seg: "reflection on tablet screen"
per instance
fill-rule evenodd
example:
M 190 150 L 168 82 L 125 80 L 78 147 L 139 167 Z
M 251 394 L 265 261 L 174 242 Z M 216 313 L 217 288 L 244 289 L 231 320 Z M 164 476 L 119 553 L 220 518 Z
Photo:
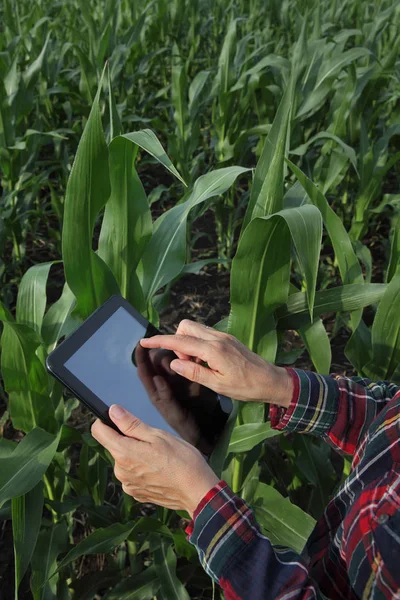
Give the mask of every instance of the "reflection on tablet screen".
M 177 356 L 172 352 L 160 349 L 148 351 L 140 346 L 139 340 L 146 336 L 146 328 L 142 325 L 123 307 L 119 307 L 115 312 L 65 363 L 65 367 L 109 407 L 113 404 L 119 404 L 149 425 L 177 434 L 205 452 L 210 451 L 213 442 L 222 429 L 227 417 L 226 413 L 221 410 L 217 395 L 207 388 L 188 381 L 171 370 L 168 364 Z

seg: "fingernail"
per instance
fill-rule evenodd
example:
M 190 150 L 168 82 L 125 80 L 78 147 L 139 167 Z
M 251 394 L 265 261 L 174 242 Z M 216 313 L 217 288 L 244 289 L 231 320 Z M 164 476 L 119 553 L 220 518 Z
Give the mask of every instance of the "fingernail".
M 177 360 L 173 360 L 170 364 L 171 369 L 178 373 L 183 373 L 184 368 L 181 362 Z
M 122 419 L 126 416 L 127 412 L 124 408 L 118 405 L 112 405 L 110 409 L 110 415 L 114 418 L 118 420 Z

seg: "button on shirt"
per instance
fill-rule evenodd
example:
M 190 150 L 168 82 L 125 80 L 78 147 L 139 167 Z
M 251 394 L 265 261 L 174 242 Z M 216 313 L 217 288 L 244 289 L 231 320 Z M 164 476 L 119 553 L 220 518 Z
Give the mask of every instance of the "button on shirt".
M 222 588 L 227 600 L 361 599 L 400 599 L 400 387 L 387 382 L 373 382 L 358 377 L 350 378 L 338 376 L 326 377 L 306 371 L 289 369 L 294 383 L 293 398 L 288 409 L 273 405 L 270 409 L 271 425 L 278 430 L 319 436 L 340 452 L 354 457 L 350 475 L 329 503 L 307 542 L 301 556 L 289 549 L 275 546 L 263 535 L 250 507 L 230 489 L 224 481 L 220 481 L 201 501 L 186 531 L 190 542 L 196 546 L 203 567 Z

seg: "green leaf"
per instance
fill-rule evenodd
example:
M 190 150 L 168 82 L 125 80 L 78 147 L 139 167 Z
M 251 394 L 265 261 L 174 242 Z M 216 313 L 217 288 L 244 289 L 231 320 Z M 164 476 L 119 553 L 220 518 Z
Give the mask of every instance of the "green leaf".
M 121 124 L 116 105 L 114 96 L 112 92 L 111 76 L 110 71 L 110 66 L 108 65 L 107 69 L 107 73 L 109 96 L 109 103 L 110 125 L 110 143 L 117 136 L 119 136 L 122 132 Z
M 44 59 L 46 54 L 47 49 L 50 39 L 50 34 L 48 34 L 46 38 L 45 42 L 41 51 L 37 58 L 30 64 L 24 73 L 23 76 L 24 83 L 27 88 L 31 85 L 30 84 L 35 82 L 36 75 L 42 71 Z
M 317 319 L 311 324 L 305 325 L 298 330 L 304 342 L 310 357 L 317 372 L 322 374 L 329 375 L 332 357 L 331 347 L 329 338 L 321 319 Z
M 312 203 L 318 207 L 320 211 L 333 246 L 343 284 L 359 283 L 364 285 L 364 279 L 361 267 L 354 250 L 349 236 L 342 222 L 329 205 L 325 197 L 312 181 L 306 177 L 300 169 L 288 160 L 287 161 L 290 167 L 303 187 Z M 353 311 L 350 316 L 351 320 L 352 336 L 346 347 L 346 353 L 360 373 L 363 366 L 370 360 L 370 348 L 369 331 L 362 320 L 362 311 Z
M 159 600 L 189 600 L 189 596 L 183 584 L 178 578 L 176 574 L 176 569 L 177 559 L 170 542 L 164 538 L 160 538 L 157 542 L 158 548 L 154 552 L 154 566 L 160 583 Z
M 100 528 L 96 530 L 75 546 L 63 559 L 59 564 L 59 569 L 63 568 L 70 563 L 84 555 L 95 554 L 110 553 L 116 547 L 123 543 L 129 537 L 135 526 L 134 522 L 117 523 L 105 528 Z
M 295 80 L 294 75 L 292 75 L 281 101 L 272 126 L 265 143 L 263 151 L 256 168 L 249 201 L 242 228 L 242 234 L 252 219 L 256 217 L 268 216 L 282 209 L 284 190 L 283 185 L 285 170 L 284 160 L 288 143 L 289 127 L 293 99 Z
M 122 137 L 132 142 L 142 148 L 152 156 L 186 186 L 185 182 L 170 160 L 162 146 L 153 131 L 149 129 L 146 129 L 141 131 L 125 134 Z
M 307 178 L 301 170 L 295 165 L 291 161 L 287 160 L 290 167 L 303 187 L 312 203 L 320 210 L 325 225 L 332 243 L 338 263 L 341 276 L 344 284 L 357 283 L 364 283 L 361 267 L 355 253 L 350 239 L 339 216 L 332 210 L 322 192 L 315 186 L 311 180 Z
M 124 579 L 109 592 L 104 596 L 103 600 L 152 600 L 158 594 L 160 587 L 160 582 L 157 576 L 156 570 L 153 565 L 142 572 Z
M 136 153 L 135 145 L 122 137 L 116 137 L 109 146 L 109 156 L 111 187 L 111 195 L 106 206 L 100 236 L 98 253 L 114 274 L 119 286 L 121 294 L 132 303 L 133 299 L 130 294 L 135 270 L 152 233 L 152 222 L 150 209 L 144 189 L 134 166 Z
M 368 376 L 376 380 L 390 380 L 397 367 L 400 363 L 400 313 L 399 308 L 400 304 L 400 269 L 398 269 L 388 285 L 384 295 L 378 307 L 372 327 L 372 358 L 370 363 L 364 369 Z
M 393 278 L 400 263 L 400 216 L 398 216 L 396 222 L 393 234 L 391 245 L 391 250 L 389 263 L 386 277 L 386 281 L 389 283 Z
M 311 315 L 313 310 L 316 280 L 322 231 L 321 218 L 319 211 L 312 207 L 305 205 L 298 208 L 286 209 L 269 217 L 257 218 L 252 221 L 242 236 L 235 256 L 232 263 L 231 282 L 231 311 L 229 325 L 229 332 L 237 337 L 251 349 L 267 360 L 274 361 L 276 352 L 277 344 L 272 315 L 281 306 L 287 302 L 289 290 L 290 262 L 290 240 L 292 236 L 299 264 L 307 285 L 307 292 Z
M 321 517 L 329 500 L 336 479 L 335 472 L 330 459 L 331 454 L 331 450 L 324 440 L 320 439 L 314 439 L 310 436 L 302 435 L 297 435 L 294 441 L 294 448 L 296 452 L 295 460 L 296 466 L 305 477 L 314 487 L 313 493 L 309 498 L 308 504 L 309 510 L 316 519 Z
M 329 139 L 335 142 L 339 145 L 348 159 L 351 163 L 357 175 L 358 175 L 357 164 L 357 159 L 355 150 L 350 146 L 346 144 L 343 140 L 336 135 L 331 133 L 327 131 L 322 131 L 308 140 L 306 143 L 299 146 L 295 149 L 290 151 L 290 154 L 294 154 L 299 156 L 303 156 L 306 152 L 310 145 L 317 141 L 321 139 Z
M 32 266 L 24 275 L 21 281 L 18 292 L 16 311 L 16 322 L 27 325 L 33 329 L 40 335 L 44 313 L 46 306 L 46 288 L 49 271 L 55 261 Z
M 295 505 L 291 503 L 289 499 L 282 496 L 272 487 L 260 482 L 256 489 L 253 507 L 257 521 L 261 526 L 264 532 L 273 544 L 282 545 L 290 548 L 299 553 L 301 553 L 315 525 L 315 520 L 310 516 Z
M 64 209 L 62 248 L 66 280 L 77 301 L 76 311 L 84 319 L 113 294 L 119 294 L 118 285 L 109 268 L 92 249 L 92 236 L 96 217 L 107 201 L 110 194 L 110 186 L 108 162 L 108 150 L 105 140 L 100 117 L 99 98 L 102 82 L 101 80 L 90 114 L 80 141 L 67 185 Z
M 379 302 L 382 298 L 387 288 L 387 284 L 350 284 L 316 292 L 313 315 L 314 319 L 328 312 L 351 312 Z M 286 304 L 277 310 L 276 314 L 279 329 L 299 329 L 305 325 L 310 323 L 310 318 L 307 309 L 307 299 L 305 293 L 299 292 L 289 296 Z
M 316 90 L 328 79 L 337 72 L 345 66 L 361 58 L 371 54 L 371 51 L 366 48 L 353 48 L 336 57 L 333 57 L 331 61 L 324 63 L 321 75 L 315 89 Z
M 148 303 L 159 289 L 177 276 L 182 270 L 185 263 L 186 249 L 186 236 L 187 218 L 191 209 L 195 206 L 214 196 L 224 193 L 233 183 L 238 176 L 244 173 L 248 170 L 240 167 L 229 167 L 207 173 L 195 182 L 193 190 L 186 201 L 163 213 L 155 223 L 153 236 L 147 246 L 142 259 L 142 286 L 146 301 Z
M 67 283 L 65 283 L 61 297 L 51 306 L 45 315 L 43 321 L 41 333 L 49 354 L 55 348 L 59 339 L 64 336 L 67 336 L 75 330 L 81 322 L 71 314 L 75 305 L 76 300 Z
M 55 433 L 58 426 L 54 415 L 55 407 L 52 403 L 47 390 L 48 382 L 48 376 L 42 363 L 35 352 L 40 346 L 40 341 L 36 333 L 27 326 L 5 321 L 2 338 L 1 368 L 6 391 L 9 395 L 10 411 L 14 427 L 27 432 L 38 426 Z
M 130 578 L 126 578 L 121 583 L 122 572 L 115 567 L 112 566 L 101 571 L 93 571 L 74 580 L 68 585 L 74 591 L 74 600 L 93 600 L 98 590 L 105 590 L 111 588 L 111 594 L 128 579 L 130 582 Z M 107 595 L 102 599 L 105 600 Z
M 60 553 L 65 552 L 68 546 L 68 531 L 66 522 L 64 521 L 46 528 L 40 532 L 34 553 L 32 559 L 32 566 L 31 589 L 34 600 L 59 600 L 57 593 L 57 588 L 58 576 L 55 576 L 57 568 L 57 558 Z
M 12 499 L 12 522 L 14 545 L 15 569 L 15 599 L 18 600 L 18 588 L 31 560 L 38 536 L 42 518 L 43 504 L 43 485 L 40 481 L 31 491 L 24 495 Z
M 233 431 L 228 449 L 228 452 L 234 453 L 250 451 L 252 448 L 266 439 L 280 434 L 280 432 L 271 428 L 270 423 L 250 423 L 237 426 Z
M 60 437 L 60 433 L 56 436 L 52 435 L 41 429 L 36 428 L 19 442 L 11 455 L 5 457 L 0 454 L 0 506 L 10 499 L 21 496 L 31 491 L 38 483 L 46 471 L 56 452 Z

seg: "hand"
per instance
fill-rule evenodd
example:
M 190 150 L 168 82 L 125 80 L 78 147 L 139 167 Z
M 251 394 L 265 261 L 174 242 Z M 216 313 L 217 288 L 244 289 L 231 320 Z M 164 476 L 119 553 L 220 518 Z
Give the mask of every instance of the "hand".
M 137 374 L 146 390 L 150 400 L 169 425 L 185 440 L 197 448 L 205 454 L 209 454 L 212 450 L 212 446 L 202 435 L 193 415 L 188 406 L 182 406 L 174 396 L 173 392 L 168 382 L 167 377 L 178 377 L 176 373 L 170 369 L 171 355 L 174 356 L 173 352 L 160 349 L 156 349 L 149 351 L 138 344 L 135 351 L 135 356 L 137 367 Z M 165 376 L 160 375 L 159 373 L 165 374 Z
M 178 358 L 170 363 L 170 368 L 188 379 L 202 384 L 218 393 L 243 401 L 252 401 L 276 403 L 288 407 L 292 398 L 293 388 L 292 380 L 286 369 L 274 366 L 254 353 L 232 336 L 204 326 L 189 320 L 183 320 L 180 324 L 175 335 L 159 335 L 142 339 L 139 343 L 146 348 L 162 348 L 174 351 Z M 201 365 L 202 362 L 207 363 L 208 367 Z
M 187 511 L 191 517 L 200 500 L 220 481 L 197 449 L 187 442 L 161 430 L 148 426 L 120 406 L 114 405 L 110 408 L 109 416 L 124 435 L 119 434 L 99 420 L 96 420 L 91 429 L 93 437 L 109 451 L 115 460 L 114 474 L 121 481 L 123 490 L 140 502 L 150 502 L 170 509 Z

